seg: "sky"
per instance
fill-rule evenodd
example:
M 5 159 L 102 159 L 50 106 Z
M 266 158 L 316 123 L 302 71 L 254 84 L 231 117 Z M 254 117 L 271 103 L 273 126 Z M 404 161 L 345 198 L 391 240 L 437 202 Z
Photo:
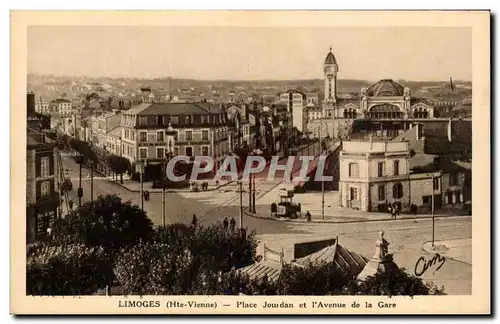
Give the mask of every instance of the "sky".
M 69 26 L 29 26 L 28 31 L 28 73 L 70 76 L 97 76 L 155 78 L 161 77 L 190 78 L 204 80 L 285 80 L 323 78 L 323 62 L 331 46 L 339 66 L 338 79 L 378 80 L 383 79 L 401 79 L 415 81 L 436 81 L 453 79 L 472 80 L 472 29 L 465 27 L 387 27 L 365 28 L 313 27 L 309 28 L 271 27 L 183 27 L 161 26 L 157 27 Z

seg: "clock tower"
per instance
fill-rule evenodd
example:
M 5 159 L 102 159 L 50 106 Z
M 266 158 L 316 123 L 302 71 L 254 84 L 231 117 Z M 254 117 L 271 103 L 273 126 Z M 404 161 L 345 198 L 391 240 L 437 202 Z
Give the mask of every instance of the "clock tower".
M 337 96 L 337 79 L 338 65 L 335 57 L 332 52 L 332 48 L 330 46 L 330 50 L 326 57 L 324 64 L 325 85 L 324 88 L 324 103 L 335 103 Z

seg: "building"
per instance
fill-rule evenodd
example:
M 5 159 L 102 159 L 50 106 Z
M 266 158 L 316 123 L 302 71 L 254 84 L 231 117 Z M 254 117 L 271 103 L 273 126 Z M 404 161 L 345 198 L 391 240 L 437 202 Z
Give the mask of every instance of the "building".
M 71 115 L 72 113 L 72 104 L 70 100 L 66 99 L 58 99 L 51 101 L 49 104 L 49 111 L 53 113 L 57 113 L 60 117 Z
M 398 203 L 402 210 L 408 208 L 413 204 L 419 207 L 431 201 L 425 197 L 441 196 L 442 188 L 440 171 L 410 173 L 410 157 L 408 141 L 394 142 L 369 140 L 371 141 L 343 141 L 339 158 L 340 170 L 340 177 L 339 186 L 341 206 L 366 211 L 385 211 L 388 204 Z
M 92 117 L 92 127 L 91 131 L 92 137 L 92 143 L 98 147 L 106 150 L 107 148 L 106 146 L 108 142 L 108 132 L 117 127 L 121 125 L 121 114 L 119 110 L 115 112 L 111 112 L 95 116 Z
M 27 239 L 28 243 L 34 242 L 44 237 L 47 233 L 47 229 L 52 226 L 53 221 L 57 218 L 57 211 L 60 205 L 58 183 L 59 175 L 59 171 L 56 166 L 57 156 L 57 149 L 55 144 L 46 143 L 43 134 L 37 131 L 27 128 L 27 135 L 26 161 L 27 173 L 26 181 L 27 223 Z
M 302 132 L 306 131 L 308 118 L 307 111 L 305 103 L 307 97 L 302 93 L 295 90 L 290 90 L 280 95 L 280 101 L 286 102 L 288 111 L 292 114 L 292 119 L 293 127 Z
M 106 150 L 111 153 L 118 156 L 122 156 L 122 146 L 123 146 L 121 138 L 122 134 L 122 130 L 121 126 L 116 126 L 116 127 L 110 130 L 106 133 L 107 137 Z
M 227 114 L 221 107 L 207 103 L 144 103 L 123 112 L 121 122 L 122 130 L 123 156 L 129 159 L 132 163 L 143 162 L 147 163 L 148 178 L 158 178 L 161 174 L 161 168 L 168 154 L 190 156 L 211 156 L 214 160 L 215 164 L 214 168 L 218 169 L 226 157 L 230 152 Z
M 322 118 L 323 116 L 323 111 L 321 106 L 312 103 L 308 103 L 306 106 L 307 116 L 308 122 L 313 120 Z

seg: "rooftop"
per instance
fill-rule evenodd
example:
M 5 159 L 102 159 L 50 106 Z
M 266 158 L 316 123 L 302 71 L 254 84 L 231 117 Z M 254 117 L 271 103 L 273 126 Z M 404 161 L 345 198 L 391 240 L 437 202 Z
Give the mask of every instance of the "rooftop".
M 398 83 L 395 82 L 391 79 L 382 79 L 368 88 L 367 91 L 367 95 L 372 97 L 391 96 L 404 96 L 404 87 Z
M 160 103 L 140 104 L 141 108 L 136 110 L 136 114 L 141 116 L 154 115 L 191 115 L 214 114 L 218 114 L 223 112 L 220 106 L 207 103 L 171 103 Z M 133 108 L 127 112 L 129 112 L 137 108 Z

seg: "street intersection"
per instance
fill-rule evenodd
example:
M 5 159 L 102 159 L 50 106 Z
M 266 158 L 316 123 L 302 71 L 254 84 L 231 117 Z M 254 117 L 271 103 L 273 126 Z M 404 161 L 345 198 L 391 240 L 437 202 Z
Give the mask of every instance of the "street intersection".
M 389 251 L 394 254 L 394 259 L 397 264 L 413 274 L 416 263 L 421 256 L 427 259 L 433 258 L 433 253 L 427 252 L 422 248 L 425 243 L 431 240 L 432 219 L 406 219 L 358 222 L 326 223 L 297 223 L 252 217 L 245 214 L 242 225 L 250 231 L 255 230 L 262 247 L 262 243 L 273 249 L 279 250 L 284 249 L 286 260 L 290 261 L 293 257 L 293 244 L 300 242 L 317 240 L 323 238 L 338 238 L 341 246 L 371 258 L 379 231 L 383 230 L 390 244 Z M 179 222 L 190 223 L 193 214 L 196 214 L 201 225 L 222 221 L 225 217 L 239 219 L 240 202 L 239 185 L 235 183 L 231 183 L 215 191 L 185 192 L 168 192 L 165 196 L 165 220 L 167 224 Z M 443 267 L 436 271 L 429 270 L 422 275 L 423 279 L 432 281 L 439 286 L 443 285 L 447 294 L 471 294 L 472 268 L 470 263 L 458 260 L 447 259 Z M 454 240 L 471 238 L 471 217 L 444 217 L 435 219 L 436 240 Z M 129 201 L 141 207 L 141 198 L 139 193 L 130 191 L 96 173 L 93 181 L 94 195 L 117 194 L 124 201 Z M 163 225 L 162 206 L 162 193 L 151 192 L 150 201 L 144 201 L 144 209 L 155 225 Z M 261 179 L 257 184 L 257 210 L 269 210 L 269 192 L 275 190 L 280 181 L 268 183 Z M 62 160 L 68 175 L 73 181 L 73 189 L 69 195 L 75 206 L 79 203 L 75 192 L 79 185 L 78 176 L 79 167 L 71 157 L 65 155 Z M 84 168 L 82 183 L 84 194 L 83 202 L 90 201 L 90 179 L 84 176 L 90 172 Z M 243 192 L 243 206 L 248 206 L 248 192 Z M 465 253 L 471 254 L 470 247 L 465 247 Z

